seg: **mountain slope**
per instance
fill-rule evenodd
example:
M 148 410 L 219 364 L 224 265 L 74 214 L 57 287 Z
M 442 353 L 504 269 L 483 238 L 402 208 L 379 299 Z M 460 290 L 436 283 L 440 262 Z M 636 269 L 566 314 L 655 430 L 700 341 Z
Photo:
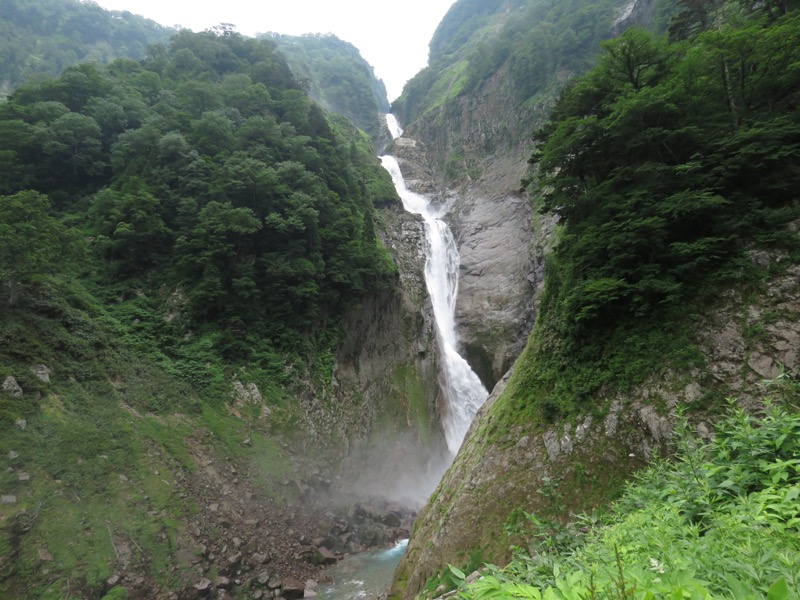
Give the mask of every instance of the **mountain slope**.
M 544 122 L 559 92 L 569 81 L 589 68 L 599 49 L 599 42 L 614 36 L 630 4 L 612 0 L 599 3 L 497 0 L 483 3 L 471 2 L 455 3 L 438 29 L 431 44 L 430 66 L 410 81 L 393 108 L 405 126 L 405 136 L 418 142 L 419 160 L 431 172 L 432 188 L 450 208 L 449 220 L 459 243 L 463 267 L 460 280 L 458 320 L 465 354 L 489 388 L 503 376 L 524 347 L 534 316 L 534 296 L 541 290 L 544 258 L 554 220 L 533 215 L 521 191 L 521 180 L 529 174 L 527 159 L 534 148 L 531 133 Z M 643 1 L 627 17 L 645 20 L 665 29 L 668 2 Z
M 765 7 L 752 7 L 745 17 L 688 41 L 659 39 L 636 27 L 605 45 L 597 67 L 567 90 L 555 105 L 552 123 L 536 136 L 541 146 L 532 159 L 539 170 L 528 186 L 538 211 L 559 217 L 558 243 L 548 257 L 541 303 L 532 335 L 512 374 L 487 402 L 450 470 L 418 519 L 407 553 L 396 574 L 393 597 L 411 598 L 423 589 L 434 590 L 448 563 L 472 569 L 483 560 L 500 564 L 509 559 L 516 515 L 530 512 L 543 519 L 567 521 L 572 513 L 593 509 L 615 494 L 627 477 L 656 453 L 668 453 L 676 410 L 687 405 L 698 431 L 707 433 L 726 396 L 736 396 L 747 408 L 757 408 L 760 382 L 798 369 L 798 277 L 797 198 L 792 182 L 797 182 L 796 106 L 800 81 L 789 65 L 797 61 L 798 12 L 767 15 Z
M 5 0 L 0 7 L 0 94 L 4 97 L 34 74 L 57 76 L 67 67 L 80 62 L 93 61 L 107 62 L 118 57 L 140 59 L 144 57 L 149 45 L 167 42 L 174 30 L 129 12 L 107 11 L 95 4 L 73 0 L 56 0 L 45 2 L 35 2 L 15 0 Z
M 345 116 L 377 142 L 384 134 L 385 127 L 383 115 L 390 111 L 384 83 L 376 77 L 372 68 L 361 56 L 357 48 L 333 35 L 310 34 L 301 36 L 291 36 L 279 34 L 268 34 L 267 38 L 276 42 L 279 48 L 285 55 L 296 77 L 307 85 L 309 95 L 326 109 Z

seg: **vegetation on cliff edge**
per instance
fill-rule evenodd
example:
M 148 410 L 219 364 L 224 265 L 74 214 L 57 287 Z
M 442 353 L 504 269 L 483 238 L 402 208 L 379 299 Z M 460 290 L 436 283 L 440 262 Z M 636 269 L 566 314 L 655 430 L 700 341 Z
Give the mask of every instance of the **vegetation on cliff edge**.
M 750 263 L 746 252 L 763 247 L 797 257 L 798 241 L 786 226 L 799 216 L 795 182 L 800 181 L 800 122 L 797 107 L 800 79 L 795 65 L 800 61 L 800 13 L 792 12 L 771 20 L 758 14 L 746 15 L 688 41 L 669 41 L 634 27 L 604 46 L 605 52 L 596 68 L 565 91 L 554 110 L 553 120 L 537 134 L 541 145 L 531 161 L 537 165 L 540 208 L 560 216 L 559 243 L 548 263 L 546 288 L 536 333 L 538 349 L 516 381 L 515 394 L 538 406 L 547 419 L 572 412 L 600 389 L 630 385 L 674 360 L 677 366 L 691 359 L 691 315 L 701 313 L 724 287 L 746 282 Z
M 455 596 L 464 600 L 507 598 L 558 600 L 605 598 L 679 598 L 704 599 L 719 598 L 787 600 L 798 597 L 800 586 L 797 567 L 800 562 L 800 417 L 797 404 L 800 394 L 796 381 L 782 381 L 782 402 L 768 403 L 760 419 L 734 407 L 718 425 L 715 438 L 703 445 L 693 438 L 685 425 L 678 435 L 678 452 L 673 461 L 659 460 L 639 474 L 616 503 L 602 515 L 580 517 L 567 526 L 546 523 L 529 514 L 530 546 L 518 549 L 514 560 L 503 569 L 489 565 L 482 579 L 464 586 L 464 573 L 451 566 L 451 574 L 464 588 Z

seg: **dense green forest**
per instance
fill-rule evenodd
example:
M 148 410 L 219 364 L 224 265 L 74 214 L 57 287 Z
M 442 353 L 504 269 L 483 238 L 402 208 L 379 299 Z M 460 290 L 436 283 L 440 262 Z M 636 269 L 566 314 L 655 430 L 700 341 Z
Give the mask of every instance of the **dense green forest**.
M 67 67 L 80 62 L 94 61 L 107 62 L 120 57 L 143 59 L 149 44 L 166 43 L 173 30 L 126 11 L 106 11 L 95 3 L 70 0 L 31 1 L 27 0 L 3 0 L 0 4 L 0 95 L 6 96 L 17 86 L 35 74 L 59 75 Z
M 607 383 L 640 381 L 676 352 L 688 361 L 688 315 L 715 300 L 720 288 L 746 285 L 750 250 L 761 247 L 797 256 L 797 240 L 786 227 L 800 215 L 795 183 L 800 179 L 800 122 L 797 111 L 800 88 L 800 13 L 766 15 L 763 8 L 738 13 L 724 24 L 687 39 L 667 39 L 634 27 L 605 45 L 598 66 L 564 92 L 554 109 L 553 120 L 536 135 L 541 144 L 531 161 L 537 166 L 540 208 L 560 216 L 561 228 L 558 247 L 550 258 L 538 335 L 553 342 L 541 346 L 519 391 L 550 418 L 573 409 Z M 560 376 L 568 364 L 576 376 L 568 379 Z
M 389 112 L 389 104 L 385 87 L 382 81 L 376 78 L 371 66 L 364 60 L 356 47 L 330 34 L 309 34 L 301 36 L 292 36 L 273 33 L 266 36 L 275 41 L 301 84 L 307 88 L 310 96 L 330 111 L 344 116 L 376 140 L 380 137 L 384 125 L 382 115 Z
M 181 331 L 213 332 L 228 358 L 245 358 L 263 348 L 299 351 L 329 337 L 342 311 L 361 295 L 380 288 L 393 278 L 394 265 L 374 234 L 373 207 L 397 200 L 390 181 L 365 141 L 346 120 L 326 115 L 302 90 L 273 42 L 248 39 L 229 31 L 177 33 L 168 48 L 154 46 L 142 62 L 119 58 L 108 65 L 93 63 L 68 68 L 60 78 L 24 83 L 0 109 L 0 192 L 8 219 L 3 223 L 25 239 L 23 223 L 40 231 L 24 245 L 3 248 L 2 264 L 11 306 L 23 305 L 41 273 L 62 273 L 69 262 L 104 296 L 120 298 L 118 310 L 144 310 L 141 290 L 180 298 L 175 320 L 139 318 L 139 334 L 148 340 L 179 340 Z M 63 239 L 81 237 L 77 252 L 67 252 Z

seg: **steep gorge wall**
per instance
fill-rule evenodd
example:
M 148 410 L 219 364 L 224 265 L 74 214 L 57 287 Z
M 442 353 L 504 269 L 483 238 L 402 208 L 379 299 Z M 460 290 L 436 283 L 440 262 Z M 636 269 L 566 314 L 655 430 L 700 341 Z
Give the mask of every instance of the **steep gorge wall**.
M 532 147 L 529 134 L 535 122 L 546 114 L 546 105 L 522 109 L 504 72 L 498 73 L 477 94 L 465 96 L 425 114 L 407 129 L 403 139 L 395 142 L 393 153 L 399 157 L 406 177 L 422 182 L 420 189 L 448 207 L 447 219 L 456 237 L 461 258 L 461 265 L 456 316 L 464 355 L 489 389 L 504 375 L 523 348 L 534 319 L 534 297 L 542 282 L 544 256 L 553 222 L 533 214 L 530 204 L 521 189 Z
M 338 477 L 332 488 L 341 496 L 377 496 L 419 506 L 436 484 L 444 468 L 436 460 L 446 452 L 439 416 L 440 388 L 436 333 L 424 277 L 424 228 L 420 219 L 403 211 L 399 204 L 379 211 L 376 230 L 398 266 L 398 279 L 390 289 L 366 299 L 349 313 L 344 322 L 345 338 L 337 353 L 335 367 L 328 386 L 329 398 L 319 398 L 309 420 L 312 428 L 319 428 L 323 439 L 338 439 L 341 445 L 336 454 Z
M 671 371 L 628 392 L 592 398 L 591 405 L 597 407 L 572 420 L 547 426 L 525 419 L 524 400 L 512 394 L 514 374 L 508 387 L 499 386 L 480 412 L 455 461 L 416 522 L 407 553 L 397 571 L 391 598 L 414 598 L 429 578 L 450 564 L 464 566 L 471 551 L 480 550 L 482 560 L 502 565 L 510 556 L 509 546 L 516 541 L 504 533 L 514 510 L 521 509 L 541 516 L 562 519 L 575 512 L 589 511 L 603 501 L 654 454 L 667 454 L 679 405 L 687 409 L 699 436 L 708 436 L 713 429 L 714 413 L 705 408 L 730 397 L 749 409 L 757 409 L 770 392 L 765 382 L 800 366 L 800 266 L 782 264 L 779 275 L 770 279 L 764 294 L 748 299 L 732 289 L 700 320 L 695 340 L 703 355 L 704 367 L 687 372 Z M 755 252 L 751 259 L 766 270 L 787 259 Z

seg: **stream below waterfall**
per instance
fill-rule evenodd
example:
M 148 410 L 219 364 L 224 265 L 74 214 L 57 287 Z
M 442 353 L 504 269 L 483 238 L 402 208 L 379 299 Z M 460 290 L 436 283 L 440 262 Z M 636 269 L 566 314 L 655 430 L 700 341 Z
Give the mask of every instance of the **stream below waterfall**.
M 488 392 L 468 363 L 459 353 L 455 315 L 460 259 L 456 242 L 449 226 L 443 219 L 448 206 L 432 202 L 430 197 L 408 190 L 396 157 L 380 156 L 383 167 L 389 172 L 405 210 L 422 218 L 425 231 L 425 281 L 432 304 L 439 345 L 442 373 L 444 405 L 440 407 L 442 414 L 442 425 L 451 461 L 457 452 L 474 417 L 488 396 Z M 395 569 L 405 551 L 407 539 L 390 549 L 363 553 L 346 558 L 324 572 L 335 584 L 318 588 L 319 597 L 325 600 L 373 600 L 385 597 Z M 393 115 L 386 115 L 386 122 L 393 139 L 400 138 L 402 131 Z
M 402 540 L 391 548 L 360 553 L 343 559 L 336 565 L 325 570 L 325 575 L 333 580 L 333 584 L 320 586 L 317 590 L 319 597 L 323 600 L 377 600 L 385 597 L 394 572 L 405 550 L 408 540 Z

